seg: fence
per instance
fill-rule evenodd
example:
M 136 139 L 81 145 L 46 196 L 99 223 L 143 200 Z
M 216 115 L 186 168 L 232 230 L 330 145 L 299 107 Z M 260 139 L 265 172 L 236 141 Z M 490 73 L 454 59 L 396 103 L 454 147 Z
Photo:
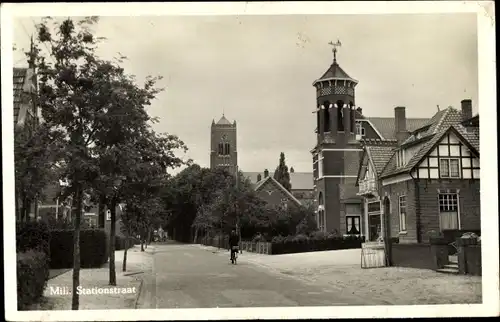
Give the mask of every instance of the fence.
M 272 253 L 272 243 L 266 242 L 254 242 L 242 241 L 241 244 L 241 250 L 255 253 L 271 255 Z

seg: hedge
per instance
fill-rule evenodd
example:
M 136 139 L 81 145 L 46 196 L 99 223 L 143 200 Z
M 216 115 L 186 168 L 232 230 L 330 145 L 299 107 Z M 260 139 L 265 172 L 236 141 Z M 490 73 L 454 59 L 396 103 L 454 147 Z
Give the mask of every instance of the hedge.
M 274 238 L 272 242 L 272 255 L 306 252 L 319 251 L 335 250 L 360 248 L 365 239 L 364 237 L 349 237 L 329 236 L 325 238 L 310 238 L 306 236 L 302 236 L 291 236 L 280 240 L 279 238 Z
M 115 237 L 115 250 L 124 250 L 126 247 L 127 249 L 135 245 L 140 244 L 140 241 L 136 238 L 130 237 L 128 238 L 123 236 L 117 235 Z
M 31 251 L 17 253 L 17 296 L 18 310 L 22 310 L 27 308 L 30 305 L 37 302 L 41 298 L 46 287 L 49 274 L 48 256 L 44 253 L 39 251 L 29 250 Z
M 51 233 L 48 224 L 44 222 L 28 221 L 30 222 L 16 222 L 16 252 L 26 252 L 30 250 L 34 250 L 39 251 L 45 253 L 49 258 L 50 254 L 50 245 Z
M 80 260 L 81 268 L 88 268 L 101 267 L 108 259 L 108 240 L 107 235 L 103 229 L 85 229 L 80 231 Z M 74 230 L 52 230 L 52 234 L 50 244 L 50 268 L 73 268 L 73 242 Z

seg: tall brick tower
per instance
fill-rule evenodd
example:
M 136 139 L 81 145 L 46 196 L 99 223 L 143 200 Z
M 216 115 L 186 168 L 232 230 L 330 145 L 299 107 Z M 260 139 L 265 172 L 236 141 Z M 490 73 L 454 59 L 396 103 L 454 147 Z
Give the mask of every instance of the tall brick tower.
M 223 115 L 221 118 L 216 124 L 213 119 L 211 127 L 211 154 L 210 165 L 211 169 L 218 167 L 226 167 L 231 173 L 235 173 L 237 166 L 237 135 L 236 128 L 237 130 L 236 121 L 232 123 Z
M 362 151 L 360 143 L 356 137 L 356 128 L 355 123 L 357 118 L 361 117 L 355 108 L 355 88 L 358 82 L 347 74 L 339 65 L 336 58 L 337 48 L 341 45 L 339 41 L 335 44 L 331 42 L 334 57 L 333 62 L 326 72 L 312 84 L 316 89 L 317 104 L 315 113 L 317 118 L 317 143 L 312 151 L 316 198 L 318 206 L 317 219 L 319 228 L 328 232 L 336 230 L 343 235 L 347 229 L 347 217 L 354 224 L 354 217 L 361 215 L 361 199 L 356 195 L 357 191 L 355 184 L 357 173 Z M 361 225 L 360 218 L 356 220 L 356 225 Z

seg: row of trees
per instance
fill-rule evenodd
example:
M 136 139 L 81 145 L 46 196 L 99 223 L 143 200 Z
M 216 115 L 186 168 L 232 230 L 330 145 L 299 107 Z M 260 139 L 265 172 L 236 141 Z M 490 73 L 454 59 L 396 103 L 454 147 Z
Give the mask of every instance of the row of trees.
M 83 208 L 83 195 L 90 195 L 93 202 L 98 203 L 103 211 L 105 204 L 111 212 L 110 251 L 110 270 L 109 285 L 116 285 L 115 259 L 114 261 L 116 209 L 120 202 L 126 201 L 126 208 L 121 218 L 127 235 L 143 234 L 158 217 L 166 216 L 160 197 L 160 189 L 170 180 L 166 170 L 186 164 L 174 152 L 188 149 L 177 136 L 157 133 L 151 127 L 156 121 L 145 109 L 162 89 L 156 86 L 160 77 L 148 77 L 143 85 L 139 85 L 134 77 L 126 73 L 121 65 L 126 57 L 119 57 L 112 61 L 99 58 L 95 51 L 103 38 L 96 37 L 90 28 L 99 21 L 95 16 L 77 21 L 69 18 L 62 21 L 44 18 L 38 28 L 37 40 L 28 54 L 31 67 L 36 68 L 38 90 L 33 96 L 35 103 L 40 109 L 43 122 L 31 130 L 17 130 L 15 148 L 17 198 L 20 202 L 20 218 L 25 221 L 33 202 L 42 197 L 46 183 L 62 179 L 69 183 L 64 189 L 63 196 L 71 196 L 75 206 L 74 233 L 73 299 L 71 309 L 79 309 L 78 293 L 80 262 L 79 239 Z M 47 52 L 42 54 L 41 46 L 47 47 Z
M 211 170 L 194 164 L 182 171 L 170 180 L 161 193 L 166 208 L 170 210 L 167 220 L 171 235 L 176 239 L 186 242 L 197 242 L 202 235 L 228 234 L 233 228 L 240 227 L 242 239 L 250 239 L 259 234 L 270 239 L 274 236 L 285 236 L 311 232 L 317 229 L 313 209 L 309 207 L 291 207 L 285 210 L 279 206 L 272 206 L 260 198 L 249 180 L 240 172 L 237 177 L 223 168 Z

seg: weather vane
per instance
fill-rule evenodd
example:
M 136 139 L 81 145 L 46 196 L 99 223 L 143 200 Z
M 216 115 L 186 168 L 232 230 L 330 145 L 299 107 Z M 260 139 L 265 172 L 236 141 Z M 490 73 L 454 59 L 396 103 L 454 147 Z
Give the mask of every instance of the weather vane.
M 333 47 L 332 51 L 334 55 L 334 62 L 336 62 L 336 58 L 337 48 L 342 46 L 341 45 L 341 44 L 340 40 L 337 40 L 336 44 L 331 41 L 329 42 L 329 46 L 330 45 Z

